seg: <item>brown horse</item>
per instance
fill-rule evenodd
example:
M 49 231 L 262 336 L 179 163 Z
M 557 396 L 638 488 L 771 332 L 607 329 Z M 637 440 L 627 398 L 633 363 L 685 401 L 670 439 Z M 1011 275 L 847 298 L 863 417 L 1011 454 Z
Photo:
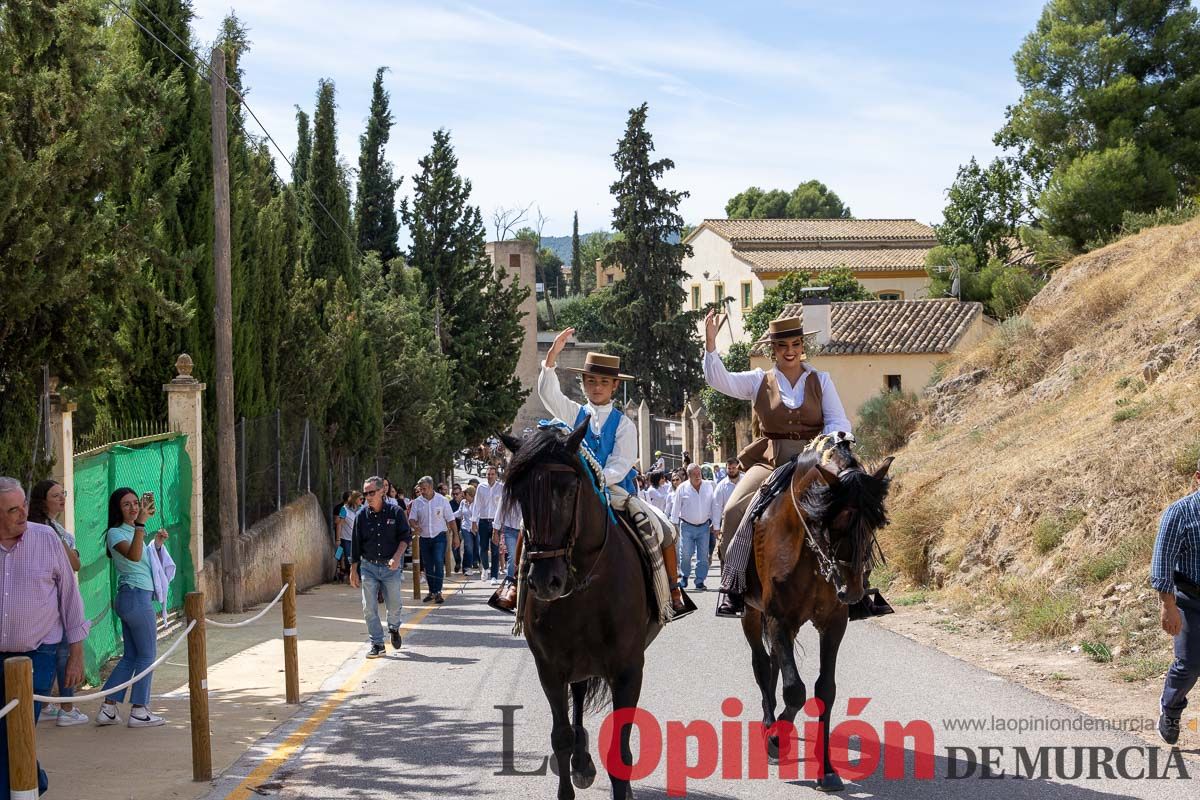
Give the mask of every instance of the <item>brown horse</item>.
M 822 774 L 815 788 L 835 792 L 845 787 L 829 760 L 830 717 L 836 694 L 835 675 L 838 650 L 847 626 L 849 607 L 863 599 L 877 546 L 876 531 L 887 523 L 884 504 L 890 479 L 886 477 L 891 457 L 872 473 L 866 471 L 854 456 L 847 442 L 839 442 L 820 452 L 808 450 L 780 470 L 770 483 L 788 483 L 755 524 L 754 557 L 747 571 L 747 608 L 742 620 L 743 631 L 752 651 L 753 673 L 762 695 L 763 724 L 768 727 L 778 721 L 792 723 L 806 701 L 806 688 L 797 669 L 793 644 L 801 626 L 811 621 L 819 633 L 820 669 L 814 694 L 823 704 L 820 722 L 823 733 Z M 776 718 L 776 690 L 782 670 L 784 711 Z M 767 748 L 773 757 L 779 757 L 779 736 L 770 735 Z
M 570 800 L 576 795 L 571 784 L 585 790 L 598 774 L 588 751 L 588 737 L 582 721 L 585 706 L 597 707 L 611 694 L 613 711 L 636 708 L 640 696 L 645 650 L 662 628 L 644 579 L 641 557 L 633 541 L 621 531 L 596 482 L 596 473 L 579 451 L 589 423 L 585 421 L 569 435 L 551 428 L 541 429 L 523 440 L 501 437 L 513 455 L 506 477 L 506 496 L 520 505 L 525 525 L 523 552 L 530 564 L 523 592 L 528 592 L 521 621 L 553 719 L 551 742 L 557 765 L 559 800 Z M 619 729 L 619 758 L 625 766 L 633 764 L 630 743 L 631 724 Z M 610 773 L 613 799 L 633 798 L 630 782 Z M 608 749 L 608 764 L 615 764 L 618 754 Z M 568 688 L 572 705 L 568 716 Z

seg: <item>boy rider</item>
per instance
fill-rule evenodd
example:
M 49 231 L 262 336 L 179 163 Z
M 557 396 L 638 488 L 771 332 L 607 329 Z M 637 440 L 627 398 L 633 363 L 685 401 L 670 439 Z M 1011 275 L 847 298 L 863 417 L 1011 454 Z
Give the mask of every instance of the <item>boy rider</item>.
M 637 430 L 632 421 L 613 405 L 613 398 L 623 381 L 633 377 L 621 374 L 619 357 L 596 353 L 587 353 L 584 369 L 563 367 L 582 376 L 582 386 L 589 403 L 582 406 L 562 393 L 555 370 L 557 359 L 575 330 L 568 327 L 556 337 L 543 363 L 538 382 L 539 396 L 545 406 L 555 417 L 576 427 L 590 416 L 589 430 L 585 441 L 602 466 L 613 509 L 626 511 L 644 533 L 650 534 L 660 543 L 670 585 L 673 610 L 677 612 L 684 608 L 679 585 L 675 538 L 667 522 L 656 516 L 655 510 L 639 498 L 636 491 L 634 464 L 638 456 Z

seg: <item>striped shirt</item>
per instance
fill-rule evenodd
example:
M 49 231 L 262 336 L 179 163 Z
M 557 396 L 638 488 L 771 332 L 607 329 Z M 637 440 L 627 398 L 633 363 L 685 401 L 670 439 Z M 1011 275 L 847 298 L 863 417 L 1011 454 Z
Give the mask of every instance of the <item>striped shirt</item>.
M 1200 584 L 1200 490 L 1173 503 L 1162 515 L 1151 562 L 1150 585 L 1159 592 L 1175 592 L 1173 572 L 1177 571 L 1195 583 Z
M 34 650 L 43 644 L 61 642 L 65 637 L 69 643 L 84 641 L 89 628 L 74 573 L 59 537 L 50 527 L 36 523 L 27 523 L 26 531 L 11 548 L 0 547 L 0 653 L 22 653 Z

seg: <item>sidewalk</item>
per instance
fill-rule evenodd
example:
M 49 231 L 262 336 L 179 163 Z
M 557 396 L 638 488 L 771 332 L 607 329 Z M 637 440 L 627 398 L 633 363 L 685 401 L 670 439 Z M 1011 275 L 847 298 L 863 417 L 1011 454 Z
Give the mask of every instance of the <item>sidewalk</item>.
M 281 609 L 277 607 L 248 627 L 232 629 L 207 628 L 208 675 L 213 774 L 216 779 L 251 747 L 298 712 L 309 713 L 322 684 L 349 659 L 365 651 L 366 632 L 359 592 L 341 583 L 320 586 L 297 596 L 301 705 L 290 706 L 285 703 Z M 36 731 L 38 756 L 51 781 L 43 800 L 123 800 L 148 797 L 192 800 L 209 794 L 212 784 L 192 781 L 186 645 L 182 645 L 154 674 L 152 710 L 168 719 L 165 726 L 155 729 L 129 729 L 123 725 L 99 728 L 92 724 L 57 729 L 52 719 L 43 718 Z M 253 614 L 212 616 L 216 619 L 233 622 Z M 415 611 L 410 595 L 405 596 L 405 619 Z M 98 701 L 80 707 L 92 718 L 98 707 Z M 178 632 L 159 642 L 160 652 L 174 641 Z M 122 717 L 127 715 L 128 705 L 121 706 Z

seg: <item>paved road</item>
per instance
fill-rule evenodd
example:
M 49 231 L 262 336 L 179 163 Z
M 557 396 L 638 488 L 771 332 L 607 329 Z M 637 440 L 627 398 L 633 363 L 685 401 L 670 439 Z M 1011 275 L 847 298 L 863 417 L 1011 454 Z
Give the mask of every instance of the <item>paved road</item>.
M 327 693 L 310 701 L 316 713 L 292 724 L 236 766 L 210 797 L 351 798 L 553 798 L 557 779 L 553 776 L 497 777 L 503 766 L 501 705 L 516 705 L 514 765 L 521 771 L 533 769 L 549 751 L 549 717 L 525 643 L 509 635 L 510 621 L 483 605 L 491 589 L 477 581 L 447 596 L 447 604 L 417 618 L 401 652 L 371 663 L 354 659 L 326 684 Z M 882 770 L 849 784 L 842 797 L 937 798 L 1088 800 L 1111 797 L 1194 798 L 1200 795 L 1200 783 L 1168 767 L 1170 752 L 1118 731 L 948 731 L 943 719 L 1017 717 L 1057 728 L 1095 724 L 1095 720 L 964 663 L 868 623 L 854 623 L 843 642 L 834 723 L 846 719 L 846 699 L 853 695 L 872 698 L 861 716 L 882 732 L 885 721 L 929 720 L 935 736 L 933 780 L 914 780 L 912 752 L 906 752 L 906 780 L 885 780 Z M 661 721 L 705 719 L 720 727 L 722 701 L 733 696 L 745 703 L 741 723 L 757 721 L 759 704 L 739 624 L 711 617 L 715 594 L 696 595 L 701 612 L 668 628 L 650 648 L 642 705 Z M 715 776 L 687 782 L 687 797 L 700 799 L 818 797 L 809 780 L 781 780 L 773 766 L 768 780 L 736 780 Z M 1103 759 L 1103 747 L 1112 748 L 1111 766 L 1124 751 L 1126 775 L 1146 772 L 1152 756 L 1167 780 L 1138 780 L 1104 777 L 1069 780 L 1078 751 L 1086 776 L 1092 756 Z M 969 748 L 977 759 L 984 746 L 1004 748 L 995 758 L 1009 777 L 994 779 L 946 777 L 967 770 L 968 756 L 947 747 Z M 1050 778 L 1016 779 L 1020 746 L 1036 758 L 1036 747 L 1062 748 L 1064 774 L 1056 765 L 1055 751 L 1047 751 Z M 809 628 L 799 637 L 801 671 L 811 692 L 816 670 L 816 636 Z M 635 786 L 637 798 L 668 797 L 665 762 Z M 599 800 L 610 795 L 603 771 L 594 785 L 577 796 Z M 1192 752 L 1183 764 L 1189 776 L 1200 775 L 1200 762 Z M 599 723 L 599 716 L 589 719 L 594 757 Z M 689 759 L 698 759 L 694 742 Z

